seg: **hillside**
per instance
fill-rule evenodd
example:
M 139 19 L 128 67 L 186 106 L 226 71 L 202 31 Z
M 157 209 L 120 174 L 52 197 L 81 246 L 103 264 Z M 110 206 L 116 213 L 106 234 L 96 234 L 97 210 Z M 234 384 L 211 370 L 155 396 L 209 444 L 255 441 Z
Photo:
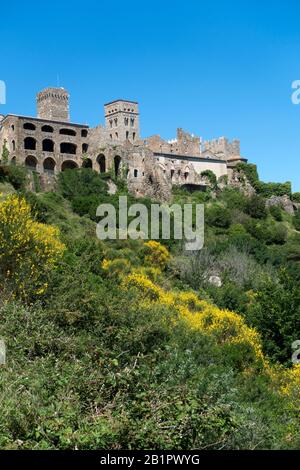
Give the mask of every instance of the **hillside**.
M 282 187 L 264 186 L 250 168 L 243 168 L 245 178 L 257 191 L 250 197 L 238 189 L 223 184 L 221 189 L 213 180 L 208 191 L 190 193 L 179 188 L 174 188 L 173 201 L 181 205 L 188 202 L 205 204 L 205 245 L 198 253 L 186 252 L 181 241 L 160 240 L 156 241 L 130 240 L 101 241 L 96 238 L 96 208 L 100 203 L 111 202 L 117 209 L 119 195 L 127 195 L 130 202 L 137 202 L 127 191 L 124 180 L 116 180 L 117 193 L 109 196 L 107 183 L 111 175 L 100 175 L 88 169 L 68 170 L 60 174 L 55 192 L 41 193 L 35 178 L 30 182 L 35 191 L 28 190 L 28 176 L 23 168 L 2 165 L 0 169 L 0 337 L 6 344 L 6 365 L 0 365 L 0 449 L 298 449 L 299 445 L 300 366 L 292 363 L 293 343 L 300 338 L 300 209 L 289 215 L 280 205 L 267 206 L 265 201 L 273 195 L 280 198 Z M 137 200 L 149 207 L 152 201 L 144 198 Z M 299 195 L 288 195 L 297 203 Z

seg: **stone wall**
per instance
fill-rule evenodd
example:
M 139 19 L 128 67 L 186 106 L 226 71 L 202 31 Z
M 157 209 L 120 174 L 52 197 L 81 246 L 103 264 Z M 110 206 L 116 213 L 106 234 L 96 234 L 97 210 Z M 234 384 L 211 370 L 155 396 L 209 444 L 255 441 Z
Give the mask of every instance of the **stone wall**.
M 46 89 L 37 94 L 37 114 L 38 118 L 56 121 L 69 122 L 70 118 L 69 109 L 69 94 L 65 89 L 61 88 L 46 88 Z

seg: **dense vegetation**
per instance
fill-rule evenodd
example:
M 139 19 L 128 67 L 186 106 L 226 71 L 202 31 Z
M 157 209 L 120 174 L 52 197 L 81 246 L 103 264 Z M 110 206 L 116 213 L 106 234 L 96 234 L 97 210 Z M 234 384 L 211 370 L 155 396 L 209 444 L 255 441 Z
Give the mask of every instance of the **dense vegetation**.
M 37 193 L 26 190 L 25 173 L 21 168 L 4 165 L 0 171 L 0 337 L 7 345 L 7 364 L 0 366 L 0 449 L 95 449 L 99 448 L 170 449 L 299 449 L 300 366 L 292 365 L 292 343 L 300 338 L 300 213 L 290 216 L 277 207 L 266 209 L 263 193 L 247 198 L 237 190 L 226 188 L 221 192 L 215 191 L 189 193 L 179 188 L 174 191 L 174 202 L 205 203 L 205 248 L 197 253 L 185 252 L 181 242 L 162 240 L 156 241 L 128 240 L 100 242 L 95 235 L 96 208 L 100 202 L 111 202 L 117 207 L 119 194 L 128 194 L 123 181 L 118 182 L 119 191 L 111 197 L 107 193 L 107 175 L 103 177 L 87 169 L 66 171 L 60 175 L 56 192 Z M 222 286 L 210 282 L 210 276 L 219 276 Z M 139 201 L 149 206 L 151 201 L 145 198 Z

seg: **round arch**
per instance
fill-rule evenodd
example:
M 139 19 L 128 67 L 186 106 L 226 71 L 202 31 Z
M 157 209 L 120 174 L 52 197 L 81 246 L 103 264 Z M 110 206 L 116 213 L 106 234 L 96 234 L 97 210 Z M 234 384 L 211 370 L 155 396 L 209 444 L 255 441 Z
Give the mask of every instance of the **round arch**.
M 83 168 L 88 168 L 92 169 L 93 167 L 92 160 L 90 158 L 86 158 L 83 160 L 82 167 Z
M 78 168 L 78 164 L 75 161 L 71 160 L 66 160 L 62 163 L 61 170 L 62 171 L 64 171 L 70 169 L 74 169 Z
M 54 173 L 56 164 L 54 159 L 50 157 L 49 157 L 45 159 L 43 163 L 43 167 L 44 171 L 50 173 Z
M 121 157 L 118 155 L 117 154 L 114 158 L 114 172 L 116 177 L 120 176 L 121 165 L 122 161 Z
M 104 154 L 99 154 L 97 158 L 97 162 L 99 166 L 100 173 L 105 173 L 106 171 L 106 159 Z
M 25 159 L 25 167 L 31 170 L 37 171 L 36 170 L 38 161 L 37 163 L 37 161 L 36 157 L 32 156 L 33 155 L 28 155 Z

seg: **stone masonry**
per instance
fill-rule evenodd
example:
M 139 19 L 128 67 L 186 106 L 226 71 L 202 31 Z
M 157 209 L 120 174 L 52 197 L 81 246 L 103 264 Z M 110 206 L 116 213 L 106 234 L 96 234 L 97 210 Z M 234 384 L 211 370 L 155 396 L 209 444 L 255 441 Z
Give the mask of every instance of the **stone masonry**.
M 230 142 L 224 137 L 217 140 L 202 142 L 200 137 L 192 135 L 179 128 L 175 139 L 167 141 L 156 135 L 145 138 L 140 137 L 139 111 L 137 102 L 120 99 L 104 104 L 105 124 L 90 128 L 89 126 L 70 122 L 69 103 L 69 94 L 64 88 L 48 88 L 37 94 L 37 118 L 10 114 L 0 117 L 0 148 L 6 145 L 9 151 L 11 162 L 24 165 L 30 170 L 40 174 L 42 186 L 49 189 L 56 174 L 67 169 L 83 167 L 91 168 L 100 173 L 110 172 L 117 176 L 126 178 L 129 190 L 137 196 L 148 195 L 159 200 L 169 200 L 173 185 L 203 188 L 207 185 L 207 179 L 202 173 L 207 170 L 213 171 L 218 179 L 225 176 L 230 178 L 235 164 L 247 160 L 240 156 L 240 144 L 238 140 Z

